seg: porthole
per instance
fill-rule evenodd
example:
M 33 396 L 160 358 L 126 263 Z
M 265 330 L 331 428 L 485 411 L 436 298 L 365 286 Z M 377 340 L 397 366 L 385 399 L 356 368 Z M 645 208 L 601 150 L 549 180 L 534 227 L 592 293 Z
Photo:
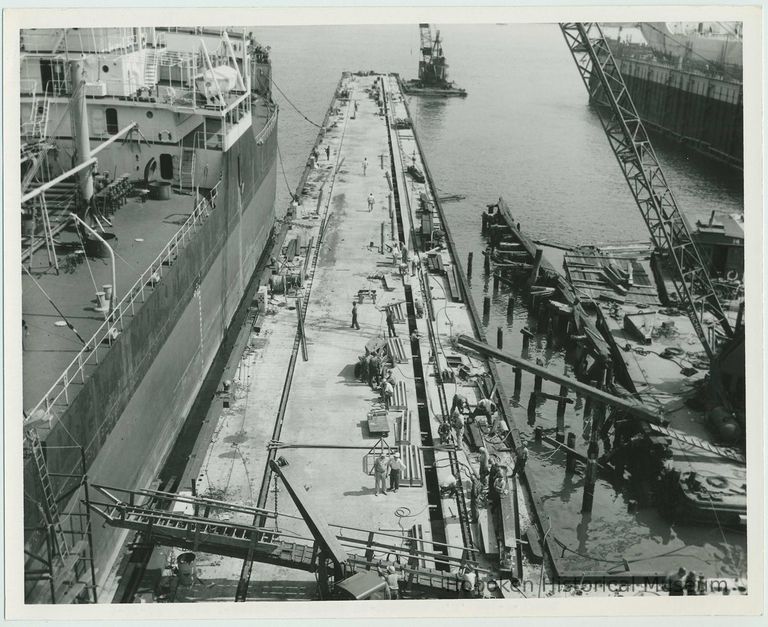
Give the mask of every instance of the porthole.
M 153 118 L 153 112 L 149 110 L 146 113 L 146 117 L 149 119 Z
M 105 64 L 105 65 L 102 66 L 102 70 L 104 73 L 108 73 L 110 68 L 109 67 L 109 66 Z

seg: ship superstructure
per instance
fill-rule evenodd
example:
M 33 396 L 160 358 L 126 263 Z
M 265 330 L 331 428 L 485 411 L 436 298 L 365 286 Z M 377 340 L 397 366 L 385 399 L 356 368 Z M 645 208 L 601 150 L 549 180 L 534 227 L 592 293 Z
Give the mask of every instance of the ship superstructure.
M 116 533 L 85 525 L 78 483 L 86 471 L 91 481 L 109 480 L 126 487 L 146 487 L 152 480 L 182 426 L 273 231 L 277 109 L 271 98 L 271 69 L 268 51 L 242 29 L 164 28 L 84 28 L 22 30 L 20 91 L 22 151 L 23 395 L 28 456 L 25 462 L 25 522 L 28 563 L 27 599 L 32 602 L 57 602 L 80 595 L 95 597 L 96 579 L 105 575 L 116 550 Z M 93 565 L 91 583 L 82 575 Z

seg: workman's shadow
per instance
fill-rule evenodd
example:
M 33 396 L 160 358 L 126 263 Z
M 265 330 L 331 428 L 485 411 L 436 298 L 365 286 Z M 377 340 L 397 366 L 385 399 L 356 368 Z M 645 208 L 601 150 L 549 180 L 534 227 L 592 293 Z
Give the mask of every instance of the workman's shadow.
M 354 384 L 367 385 L 367 383 L 359 380 L 356 376 L 356 372 L 357 364 L 349 364 L 340 371 L 337 376 L 344 379 L 344 382 L 348 384 Z
M 375 488 L 373 487 L 361 486 L 360 490 L 351 491 L 347 491 L 343 492 L 343 496 L 363 496 L 370 495 L 375 493 Z

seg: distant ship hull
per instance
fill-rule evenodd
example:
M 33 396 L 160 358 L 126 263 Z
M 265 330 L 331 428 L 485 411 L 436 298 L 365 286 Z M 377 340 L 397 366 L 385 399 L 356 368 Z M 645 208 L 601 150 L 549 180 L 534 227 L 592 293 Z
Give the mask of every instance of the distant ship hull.
M 743 85 L 741 81 L 711 76 L 695 71 L 689 71 L 661 63 L 649 55 L 637 54 L 639 47 L 610 42 L 613 53 L 633 101 L 643 121 L 648 127 L 680 142 L 692 150 L 738 169 L 743 169 Z

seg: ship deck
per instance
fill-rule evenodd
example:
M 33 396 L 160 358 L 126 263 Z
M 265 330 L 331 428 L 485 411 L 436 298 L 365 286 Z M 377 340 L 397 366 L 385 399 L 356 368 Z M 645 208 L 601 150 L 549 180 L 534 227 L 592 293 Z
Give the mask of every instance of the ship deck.
M 96 310 L 98 305 L 96 293 L 112 282 L 112 265 L 110 259 L 86 258 L 81 240 L 74 230 L 63 229 L 55 237 L 59 266 L 59 272 L 50 264 L 45 246 L 38 249 L 25 264 L 30 272 L 22 275 L 22 317 L 27 329 L 23 343 L 23 395 L 25 411 L 29 412 L 40 401 L 83 350 L 84 344 L 63 321 L 67 320 L 87 343 L 105 322 L 105 314 Z M 117 235 L 112 242 L 116 260 L 115 269 L 114 302 L 119 301 L 163 251 L 191 214 L 195 203 L 194 195 L 173 191 L 170 199 L 140 201 L 138 197 L 129 198 L 111 217 L 112 227 L 106 230 Z M 87 366 L 67 384 L 67 392 L 51 408 L 54 415 L 63 410 L 75 397 L 97 362 L 95 351 L 87 351 L 81 355 Z M 101 356 L 109 347 L 102 343 L 97 350 Z M 142 305 L 140 300 L 134 303 L 135 311 Z

